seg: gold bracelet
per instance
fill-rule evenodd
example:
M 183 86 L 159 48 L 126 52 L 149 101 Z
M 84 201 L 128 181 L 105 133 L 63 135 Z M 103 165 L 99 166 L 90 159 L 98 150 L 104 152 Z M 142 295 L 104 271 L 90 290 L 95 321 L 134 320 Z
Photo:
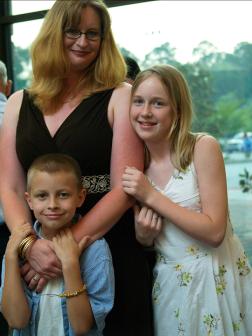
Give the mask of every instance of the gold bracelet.
M 33 245 L 33 243 L 37 240 L 35 239 L 30 239 L 25 245 L 22 250 L 22 258 L 25 259 L 26 259 L 26 253 L 31 245 Z
M 19 254 L 21 258 L 25 259 L 27 250 L 30 245 L 34 242 L 35 242 L 36 238 L 36 236 L 34 235 L 30 235 L 24 239 L 21 243 L 21 245 L 19 249 Z
M 26 255 L 25 255 L 27 251 L 28 247 L 30 247 L 30 245 L 38 238 L 33 234 L 31 234 L 29 235 L 21 241 L 20 245 L 19 243 L 18 252 L 19 256 L 23 259 L 25 259 Z
M 67 290 L 62 293 L 57 295 L 58 296 L 62 298 L 65 298 L 63 297 L 68 298 L 75 297 L 79 295 L 85 291 L 86 291 L 86 286 L 84 283 L 83 286 L 80 290 L 71 291 Z

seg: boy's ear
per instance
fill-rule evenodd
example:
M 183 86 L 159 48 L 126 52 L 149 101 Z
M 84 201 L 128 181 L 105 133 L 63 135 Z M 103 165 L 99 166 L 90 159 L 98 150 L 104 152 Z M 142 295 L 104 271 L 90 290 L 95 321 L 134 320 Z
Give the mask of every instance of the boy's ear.
M 25 198 L 31 210 L 33 210 L 33 208 L 31 198 L 29 193 L 27 192 L 25 192 Z
M 81 207 L 84 201 L 85 201 L 86 195 L 86 189 L 81 189 L 79 193 L 79 201 L 77 207 Z

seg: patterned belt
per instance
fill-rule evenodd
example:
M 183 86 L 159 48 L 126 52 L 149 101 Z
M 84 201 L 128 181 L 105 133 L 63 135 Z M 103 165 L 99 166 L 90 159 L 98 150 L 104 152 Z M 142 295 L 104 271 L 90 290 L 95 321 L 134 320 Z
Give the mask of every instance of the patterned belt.
M 108 174 L 104 174 L 106 175 L 98 175 L 86 176 L 82 176 L 82 182 L 83 186 L 87 191 L 88 194 L 100 193 L 104 193 L 105 192 L 110 191 L 110 175 Z

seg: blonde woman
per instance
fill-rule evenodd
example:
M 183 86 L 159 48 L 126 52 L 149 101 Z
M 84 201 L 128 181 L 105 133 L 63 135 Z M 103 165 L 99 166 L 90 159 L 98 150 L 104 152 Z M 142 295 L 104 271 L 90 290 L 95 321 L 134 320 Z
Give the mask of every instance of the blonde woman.
M 126 66 L 113 38 L 108 10 L 102 0 L 57 0 L 47 14 L 39 34 L 32 46 L 31 53 L 33 69 L 33 77 L 31 87 L 13 94 L 8 100 L 1 136 L 0 148 L 1 172 L 1 195 L 5 218 L 10 230 L 24 222 L 32 223 L 31 215 L 23 196 L 25 189 L 25 175 L 34 159 L 39 155 L 54 152 L 65 153 L 75 158 L 81 167 L 83 185 L 88 191 L 86 201 L 81 208 L 82 219 L 72 227 L 72 231 L 77 243 L 85 236 L 90 236 L 94 240 L 104 235 L 111 249 L 115 272 L 115 284 L 116 288 L 114 307 L 106 321 L 105 335 L 151 335 L 151 302 L 149 292 L 150 277 L 147 263 L 141 247 L 135 238 L 133 214 L 130 208 L 135 201 L 122 190 L 121 176 L 126 165 L 135 166 L 142 170 L 143 164 L 143 145 L 134 132 L 129 121 L 130 85 L 123 83 L 126 73 Z M 51 242 L 46 240 L 29 238 L 25 245 L 25 256 L 28 262 L 22 270 L 29 287 L 41 291 L 46 280 L 61 274 L 61 266 L 54 253 Z
M 179 335 L 195 336 L 210 335 L 247 336 L 252 335 L 252 279 L 251 268 L 238 239 L 233 232 L 228 217 L 227 193 L 225 171 L 221 150 L 216 140 L 208 135 L 191 133 L 192 105 L 188 86 L 183 76 L 176 68 L 162 64 L 143 71 L 135 80 L 132 90 L 131 121 L 136 132 L 145 143 L 148 155 L 145 174 L 133 167 L 127 167 L 123 175 L 123 185 L 125 192 L 136 198 L 141 205 L 140 209 L 136 208 L 136 234 L 139 241 L 146 246 L 154 246 L 158 256 L 154 270 L 154 285 L 152 290 L 154 314 L 155 336 Z

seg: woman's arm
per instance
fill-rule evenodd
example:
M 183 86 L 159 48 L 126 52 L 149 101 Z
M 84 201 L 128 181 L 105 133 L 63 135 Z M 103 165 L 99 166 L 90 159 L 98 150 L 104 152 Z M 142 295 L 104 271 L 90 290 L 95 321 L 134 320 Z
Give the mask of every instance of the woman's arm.
M 3 122 L 0 133 L 0 156 L 1 168 L 0 191 L 0 195 L 4 213 L 5 221 L 10 231 L 23 223 L 32 223 L 30 210 L 24 196 L 26 188 L 26 178 L 22 167 L 18 159 L 16 151 L 16 132 L 19 115 L 23 97 L 23 91 L 16 91 L 8 100 L 5 111 Z M 52 276 L 50 269 L 53 273 L 60 274 L 59 266 L 60 266 L 50 246 L 50 242 L 39 240 L 36 245 L 42 245 L 41 252 L 46 251 L 46 261 L 44 266 L 43 261 L 38 263 L 34 262 L 33 267 L 41 274 Z M 29 283 L 35 273 L 34 271 L 31 271 L 26 279 Z
M 113 133 L 112 152 L 110 177 L 111 175 L 111 190 L 74 226 L 73 230 L 74 238 L 78 241 L 85 235 L 89 235 L 93 241 L 104 235 L 120 218 L 126 210 L 134 204 L 134 200 L 122 190 L 121 177 L 126 165 L 134 166 L 141 170 L 143 169 L 144 155 L 142 142 L 135 133 L 130 123 L 129 114 L 131 86 L 125 83 L 114 91 L 109 104 L 108 117 L 110 124 L 113 129 Z
M 9 326 L 12 328 L 20 329 L 25 327 L 29 321 L 31 312 L 28 303 L 24 290 L 22 283 L 19 266 L 18 251 L 18 247 L 23 238 L 27 235 L 33 231 L 30 224 L 21 224 L 20 227 L 16 227 L 14 228 L 7 245 L 5 257 L 5 271 L 3 291 L 2 302 L 2 311 L 4 316 L 8 322 Z
M 16 153 L 16 133 L 19 111 L 21 106 L 23 95 L 22 90 L 15 93 L 8 99 L 4 115 L 3 122 L 0 133 L 0 156 L 1 168 L 0 191 L 0 195 L 4 213 L 5 221 L 11 232 L 14 227 L 26 222 L 31 223 L 30 211 L 24 197 L 25 187 L 25 178 L 24 173 Z
M 216 140 L 209 136 L 203 136 L 196 144 L 194 154 L 194 162 L 197 173 L 202 211 L 203 212 L 199 213 L 183 207 L 173 202 L 167 197 L 152 187 L 146 177 L 140 172 L 131 168 L 127 168 L 123 178 L 124 190 L 149 207 L 153 209 L 162 216 L 167 218 L 185 232 L 194 238 L 206 243 L 215 247 L 221 243 L 224 237 L 227 223 L 227 192 L 225 170 L 221 150 Z

